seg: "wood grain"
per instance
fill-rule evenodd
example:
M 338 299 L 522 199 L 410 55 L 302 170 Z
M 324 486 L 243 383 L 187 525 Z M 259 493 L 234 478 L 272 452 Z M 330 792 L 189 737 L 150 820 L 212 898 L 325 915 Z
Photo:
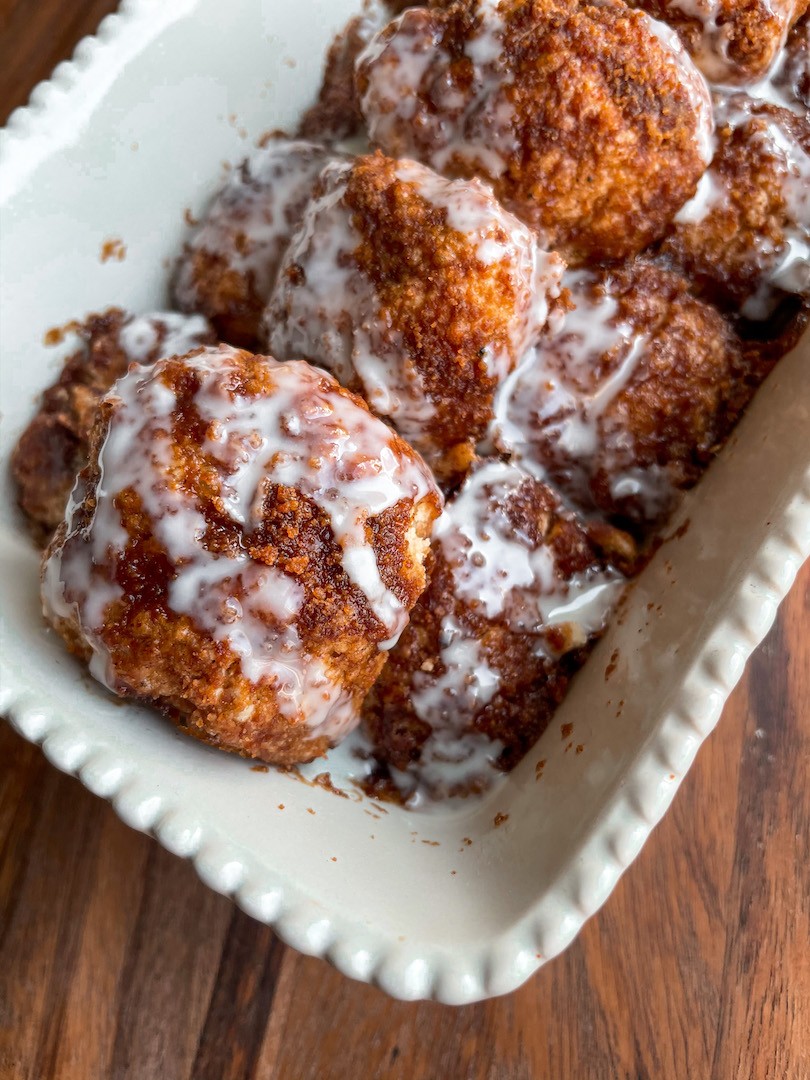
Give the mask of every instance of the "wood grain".
M 301 957 L 197 880 L 192 869 L 118 821 L 109 807 L 50 766 L 39 751 L 0 724 L 0 1080 L 186 1080 L 294 1080 L 346 1078 L 531 1080 L 535 1078 L 606 1080 L 810 1080 L 810 724 L 810 564 L 804 568 L 767 641 L 756 654 L 669 813 L 609 901 L 567 952 L 511 997 L 464 1008 L 395 1003 L 373 988 L 351 983 L 319 961 Z M 0 114 L 23 101 L 32 85 L 114 6 L 107 0 L 3 0 L 0 42 Z

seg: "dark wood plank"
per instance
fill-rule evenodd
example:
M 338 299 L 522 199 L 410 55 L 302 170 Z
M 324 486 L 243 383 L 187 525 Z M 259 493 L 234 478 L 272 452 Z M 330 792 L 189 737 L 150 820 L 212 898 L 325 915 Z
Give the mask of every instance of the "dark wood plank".
M 25 104 L 35 84 L 48 76 L 59 62 L 70 58 L 75 46 L 82 37 L 94 33 L 102 18 L 116 9 L 116 0 L 0 0 L 0 123 L 4 123 L 13 108 Z
M 488 1080 L 688 1078 L 692 1080 L 806 1080 L 810 1074 L 810 814 L 808 703 L 810 699 L 810 565 L 805 567 L 770 636 L 757 654 L 669 813 L 611 899 L 567 953 L 511 997 L 462 1009 L 392 1002 L 376 989 L 350 983 L 324 964 L 294 953 L 199 882 L 191 869 L 118 821 L 110 808 L 49 766 L 41 754 L 0 723 L 0 1079 L 5 1080 L 252 1078 L 484 1078 Z M 0 113 L 5 116 L 114 4 L 108 0 L 0 0 Z

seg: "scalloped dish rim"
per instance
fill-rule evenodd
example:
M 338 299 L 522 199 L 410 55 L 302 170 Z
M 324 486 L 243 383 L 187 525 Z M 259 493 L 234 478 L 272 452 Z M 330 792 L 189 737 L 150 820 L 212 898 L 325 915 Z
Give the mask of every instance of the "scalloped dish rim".
M 0 657 L 0 710 L 24 738 L 42 746 L 51 762 L 112 803 L 119 816 L 134 828 L 152 833 L 166 849 L 192 861 L 201 879 L 214 890 L 232 897 L 249 914 L 273 927 L 284 941 L 303 952 L 325 958 L 350 977 L 374 984 L 403 1001 L 428 997 L 449 1004 L 469 1003 L 512 991 L 572 941 L 587 918 L 600 907 L 668 807 L 700 745 L 714 727 L 749 655 L 765 636 L 803 561 L 810 556 L 810 459 L 801 482 L 785 502 L 785 512 L 747 562 L 730 600 L 705 636 L 673 700 L 662 701 L 663 711 L 651 736 L 630 761 L 614 794 L 600 807 L 586 837 L 551 886 L 538 894 L 534 903 L 500 933 L 468 946 L 444 945 L 440 942 L 403 942 L 389 925 L 364 925 L 337 904 L 330 910 L 289 874 L 270 868 L 241 848 L 214 822 L 202 823 L 199 815 L 126 759 L 108 753 L 76 717 L 60 715 L 59 708 L 20 671 Z M 117 13 L 104 18 L 95 36 L 79 42 L 72 60 L 58 65 L 51 79 L 36 86 L 27 105 L 11 114 L 0 144 L 0 165 L 14 164 L 17 188 L 34 159 L 45 160 L 54 122 L 93 88 L 100 63 L 119 71 L 138 53 L 137 42 L 154 36 L 159 0 L 124 0 Z M 163 25 L 194 12 L 196 0 L 182 0 Z

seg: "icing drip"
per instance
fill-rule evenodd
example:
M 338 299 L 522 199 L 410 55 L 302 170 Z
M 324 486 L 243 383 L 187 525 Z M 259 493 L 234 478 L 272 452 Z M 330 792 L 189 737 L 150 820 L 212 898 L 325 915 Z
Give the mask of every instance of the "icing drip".
M 173 312 L 155 312 L 147 315 L 131 316 L 122 324 L 118 337 L 121 346 L 133 362 L 145 363 L 155 349 L 160 347 L 156 359 L 185 354 L 210 339 L 210 326 L 202 315 L 183 315 Z

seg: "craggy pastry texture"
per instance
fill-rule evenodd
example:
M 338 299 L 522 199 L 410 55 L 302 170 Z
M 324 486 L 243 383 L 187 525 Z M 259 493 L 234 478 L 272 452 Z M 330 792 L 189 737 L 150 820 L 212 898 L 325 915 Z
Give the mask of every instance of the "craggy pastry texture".
M 81 474 L 63 523 L 45 556 L 42 591 L 45 614 L 73 651 L 89 661 L 92 674 L 117 693 L 152 701 L 192 734 L 215 745 L 268 761 L 286 763 L 308 760 L 341 739 L 356 723 L 359 704 L 380 670 L 426 580 L 422 564 L 433 519 L 440 510 L 440 498 L 422 461 L 356 398 L 324 373 L 302 362 L 284 364 L 221 346 L 130 371 L 101 403 L 89 467 Z
M 374 0 L 364 4 L 362 12 L 351 18 L 332 43 L 326 56 L 322 81 L 317 101 L 305 112 L 298 129 L 298 134 L 305 139 L 326 140 L 347 139 L 362 131 L 363 119 L 354 80 L 355 61 L 377 31 L 389 21 L 393 14 L 388 5 Z
M 751 320 L 769 317 L 785 293 L 810 298 L 810 117 L 752 99 L 743 93 L 716 98 L 717 133 L 714 160 L 699 184 L 695 197 L 679 211 L 661 251 L 688 274 L 711 300 L 740 308 Z
M 233 171 L 214 200 L 201 224 L 186 245 L 178 264 L 174 286 L 175 298 L 182 310 L 201 312 L 212 321 L 221 339 L 238 346 L 253 347 L 257 342 L 261 315 L 275 281 L 280 262 L 291 235 L 298 223 L 323 165 L 341 155 L 313 143 L 272 136 Z
M 610 271 L 577 270 L 564 277 L 574 306 L 557 334 L 547 334 L 505 385 L 498 398 L 493 432 L 496 444 L 535 475 L 547 479 L 580 507 L 613 515 L 638 527 L 659 525 L 671 510 L 678 490 L 692 485 L 702 474 L 750 398 L 759 375 L 745 365 L 740 346 L 728 322 L 717 310 L 691 296 L 686 279 L 640 260 Z
M 619 258 L 641 249 L 663 233 L 671 217 L 691 195 L 711 155 L 711 109 L 707 86 L 671 29 L 616 0 L 569 3 L 550 0 L 462 0 L 443 9 L 410 8 L 374 38 L 357 63 L 357 82 L 371 138 L 389 155 L 410 155 L 449 175 L 490 179 L 500 201 L 538 231 L 545 245 L 559 250 L 570 260 Z
M 476 181 L 447 181 L 417 162 L 391 160 L 379 154 L 328 167 L 289 247 L 267 312 L 266 327 L 270 350 L 280 358 L 302 356 L 327 366 L 343 384 L 363 394 L 373 411 L 389 420 L 425 457 L 443 479 L 463 473 L 491 417 L 493 394 L 548 319 L 550 302 L 557 298 L 563 265 L 560 257 L 540 250 L 530 230 L 501 208 L 487 187 Z
M 183 316 L 167 311 L 134 316 L 116 308 L 91 316 L 81 323 L 72 324 L 66 329 L 78 335 L 79 347 L 66 361 L 58 378 L 43 394 L 38 411 L 19 439 L 12 457 L 12 472 L 16 482 L 20 506 L 43 541 L 47 540 L 62 520 L 68 497 L 77 475 L 88 461 L 90 433 L 100 399 L 133 362 L 148 366 L 163 357 L 185 353 L 200 345 L 215 343 L 214 335 L 208 322 L 200 316 Z
M 784 53 L 775 66 L 773 82 L 778 92 L 783 94 L 789 107 L 795 107 L 800 113 L 803 109 L 805 116 L 810 115 L 810 16 L 806 16 L 794 26 L 787 40 Z
M 764 77 L 774 62 L 785 41 L 789 29 L 807 9 L 807 0 L 635 0 L 635 4 L 674 28 L 697 65 L 707 78 L 716 83 L 729 84 L 747 84 Z
M 593 639 L 601 632 L 625 580 L 609 563 L 612 554 L 621 561 L 633 555 L 632 543 L 623 534 L 601 527 L 600 541 L 612 550 L 598 550 L 585 525 L 563 510 L 555 493 L 515 465 L 491 459 L 475 468 L 436 524 L 431 550 L 431 582 L 364 706 L 364 723 L 379 758 L 388 765 L 393 782 L 406 797 L 460 795 L 485 788 L 498 768 L 510 769 L 542 733 Z

